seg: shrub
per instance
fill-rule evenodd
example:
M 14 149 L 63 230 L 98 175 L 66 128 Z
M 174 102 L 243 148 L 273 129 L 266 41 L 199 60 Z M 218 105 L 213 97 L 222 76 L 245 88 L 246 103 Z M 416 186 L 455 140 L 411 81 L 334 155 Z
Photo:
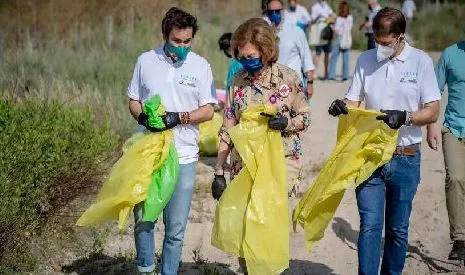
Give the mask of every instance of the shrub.
M 27 258 L 27 239 L 37 233 L 46 220 L 58 211 L 62 207 L 97 183 L 108 164 L 116 145 L 117 137 L 107 125 L 97 125 L 90 111 L 84 108 L 53 101 L 29 101 L 18 103 L 0 98 L 0 244 L 0 265 L 16 271 L 23 271 L 34 266 L 23 265 Z
M 408 31 L 416 42 L 415 47 L 426 50 L 433 51 L 442 51 L 447 47 L 456 42 L 464 39 L 464 28 L 463 19 L 465 16 L 465 5 L 456 3 L 457 4 L 446 4 L 439 6 L 439 8 L 433 5 L 426 5 L 421 11 L 417 13 L 415 18 L 411 23 Z

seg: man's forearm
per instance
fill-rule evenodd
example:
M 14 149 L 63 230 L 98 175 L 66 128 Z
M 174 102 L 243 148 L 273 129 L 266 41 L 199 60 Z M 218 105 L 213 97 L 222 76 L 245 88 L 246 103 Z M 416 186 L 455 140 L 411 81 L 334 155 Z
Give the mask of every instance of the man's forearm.
M 310 71 L 309 71 L 305 73 L 308 80 L 314 80 L 314 71 L 312 70 Z
M 202 122 L 211 120 L 213 117 L 214 113 L 214 109 L 212 105 L 213 104 L 207 104 L 189 113 L 190 117 L 190 124 L 198 124 Z
M 439 101 L 429 103 L 425 104 L 424 108 L 421 109 L 413 113 L 412 114 L 412 124 L 418 126 L 422 126 L 427 125 L 432 124 L 436 122 L 439 116 Z
M 142 105 L 139 101 L 131 99 L 130 98 L 129 105 L 129 109 L 131 114 L 135 120 L 138 120 L 139 115 L 142 113 Z

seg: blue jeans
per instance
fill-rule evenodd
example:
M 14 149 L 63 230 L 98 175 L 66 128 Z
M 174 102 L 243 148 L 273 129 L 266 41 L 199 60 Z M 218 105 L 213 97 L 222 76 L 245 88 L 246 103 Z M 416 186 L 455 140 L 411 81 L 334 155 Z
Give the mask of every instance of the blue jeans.
M 343 61 L 343 66 L 342 79 L 344 80 L 348 79 L 349 73 L 349 59 L 350 49 L 341 49 L 340 46 L 340 39 L 336 39 L 332 48 L 330 64 L 330 69 L 328 78 L 333 81 L 336 77 L 336 70 L 338 58 L 340 53 L 342 53 Z
M 195 183 L 196 171 L 196 162 L 188 164 L 180 164 L 179 177 L 176 188 L 171 198 L 163 212 L 163 221 L 165 225 L 165 234 L 162 253 L 162 260 L 160 268 L 161 273 L 166 275 L 177 274 L 182 252 L 184 234 L 186 227 L 191 204 L 193 189 Z M 143 209 L 143 203 L 139 203 L 134 209 L 135 223 L 134 233 L 137 256 L 137 261 L 139 272 L 151 272 L 155 270 L 155 251 L 154 230 L 155 222 L 146 222 L 142 221 Z
M 415 195 L 420 179 L 420 163 L 421 155 L 419 146 L 414 156 L 396 155 L 386 164 L 375 171 L 371 177 L 356 189 L 357 202 L 360 218 L 360 230 L 358 244 L 359 274 L 370 275 L 378 274 L 381 252 L 383 222 L 385 219 L 385 235 L 384 252 L 381 270 L 381 274 L 401 274 L 404 266 L 408 243 L 408 235 L 409 219 L 412 207 L 412 201 Z

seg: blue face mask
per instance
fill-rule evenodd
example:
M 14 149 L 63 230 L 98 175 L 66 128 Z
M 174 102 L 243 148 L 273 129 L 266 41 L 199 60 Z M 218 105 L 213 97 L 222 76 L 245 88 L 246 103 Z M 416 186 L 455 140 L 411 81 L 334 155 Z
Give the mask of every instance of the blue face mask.
M 261 70 L 264 66 L 264 65 L 260 57 L 255 57 L 257 58 L 253 58 L 247 59 L 243 58 L 239 59 L 239 61 L 245 70 L 249 73 L 255 73 Z
M 269 20 L 276 26 L 280 24 L 282 20 L 281 13 L 281 11 L 279 10 L 268 10 L 267 13 Z
M 191 47 L 190 46 L 186 47 L 178 46 L 173 45 L 171 42 L 167 41 L 166 41 L 165 45 L 165 49 L 169 52 L 173 54 L 177 57 L 177 61 L 179 62 L 183 62 L 186 58 L 191 49 Z

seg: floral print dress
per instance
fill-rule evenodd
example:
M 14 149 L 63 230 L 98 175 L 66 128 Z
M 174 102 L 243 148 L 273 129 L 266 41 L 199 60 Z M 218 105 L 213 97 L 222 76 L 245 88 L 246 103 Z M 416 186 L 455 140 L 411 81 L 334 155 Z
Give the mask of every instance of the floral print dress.
M 238 72 L 232 83 L 225 108 L 223 125 L 220 131 L 220 138 L 231 146 L 230 160 L 231 168 L 230 174 L 232 180 L 239 172 L 242 168 L 243 164 L 240 156 L 231 143 L 227 130 L 239 123 L 242 112 L 250 105 L 257 104 L 268 104 L 275 105 L 280 113 L 288 118 L 288 127 L 282 133 L 285 156 L 288 161 L 288 164 L 282 164 L 288 166 L 289 188 L 290 194 L 296 192 L 301 179 L 301 164 L 302 150 L 300 137 L 300 133 L 307 129 L 310 123 L 310 108 L 303 94 L 303 88 L 301 80 L 296 72 L 286 66 L 275 63 L 271 66 L 266 67 L 260 76 L 255 78 L 244 70 Z

